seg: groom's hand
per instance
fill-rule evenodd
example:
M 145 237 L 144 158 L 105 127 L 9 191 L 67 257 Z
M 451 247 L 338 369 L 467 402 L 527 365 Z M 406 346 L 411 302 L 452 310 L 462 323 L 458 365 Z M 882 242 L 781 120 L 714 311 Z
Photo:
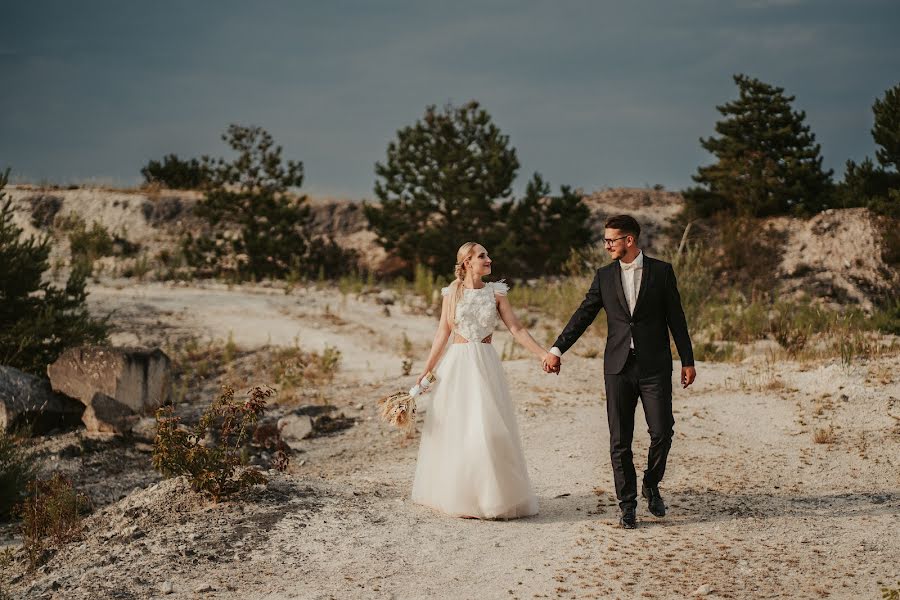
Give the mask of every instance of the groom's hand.
M 694 381 L 696 377 L 696 370 L 692 365 L 687 367 L 682 367 L 681 372 L 681 383 L 684 389 L 691 385 Z
M 542 359 L 542 367 L 546 373 L 554 373 L 559 374 L 561 367 L 561 358 L 552 353 L 547 352 Z

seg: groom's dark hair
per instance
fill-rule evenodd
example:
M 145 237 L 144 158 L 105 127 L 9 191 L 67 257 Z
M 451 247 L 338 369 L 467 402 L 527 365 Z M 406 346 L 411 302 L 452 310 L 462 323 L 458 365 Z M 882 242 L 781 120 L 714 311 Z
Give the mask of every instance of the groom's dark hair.
M 631 215 L 617 215 L 609 218 L 605 224 L 605 228 L 616 229 L 633 236 L 637 240 L 640 234 L 641 229 L 639 224 Z

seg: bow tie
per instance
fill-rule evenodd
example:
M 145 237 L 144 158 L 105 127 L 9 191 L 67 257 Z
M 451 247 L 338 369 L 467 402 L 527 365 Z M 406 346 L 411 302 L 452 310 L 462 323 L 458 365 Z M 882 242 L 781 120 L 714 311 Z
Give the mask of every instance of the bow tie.
M 620 264 L 621 268 L 627 271 L 631 271 L 637 269 L 638 267 L 638 262 L 635 258 L 635 260 L 628 264 L 624 263 L 620 261 Z

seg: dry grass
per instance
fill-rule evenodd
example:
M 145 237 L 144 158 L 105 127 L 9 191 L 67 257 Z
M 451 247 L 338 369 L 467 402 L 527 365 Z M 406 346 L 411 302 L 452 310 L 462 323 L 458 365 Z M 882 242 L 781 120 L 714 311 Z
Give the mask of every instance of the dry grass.
M 834 444 L 837 440 L 837 436 L 832 425 L 827 428 L 815 428 L 813 436 L 813 441 L 817 444 Z

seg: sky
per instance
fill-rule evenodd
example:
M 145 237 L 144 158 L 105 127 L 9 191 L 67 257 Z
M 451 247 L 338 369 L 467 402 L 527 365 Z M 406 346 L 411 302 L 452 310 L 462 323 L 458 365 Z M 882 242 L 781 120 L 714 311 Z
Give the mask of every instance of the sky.
M 429 106 L 478 100 L 516 149 L 521 165 L 514 188 L 518 194 L 537 170 L 556 188 L 562 184 L 590 191 L 608 187 L 661 185 L 676 190 L 689 186 L 697 167 L 711 160 L 698 141 L 712 134 L 719 106 L 738 95 L 731 75 L 742 72 L 787 90 L 821 144 L 824 163 L 840 177 L 846 160 L 874 156 L 871 103 L 900 81 L 900 5 L 897 0 L 831 0 L 529 1 L 266 1 L 0 1 L 0 169 L 10 167 L 12 182 L 139 185 L 141 166 L 172 152 L 183 158 L 232 155 L 221 138 L 229 124 L 258 125 L 270 132 L 288 159 L 303 161 L 306 177 L 302 190 L 313 195 L 372 199 L 375 169 L 398 129 L 414 124 Z

